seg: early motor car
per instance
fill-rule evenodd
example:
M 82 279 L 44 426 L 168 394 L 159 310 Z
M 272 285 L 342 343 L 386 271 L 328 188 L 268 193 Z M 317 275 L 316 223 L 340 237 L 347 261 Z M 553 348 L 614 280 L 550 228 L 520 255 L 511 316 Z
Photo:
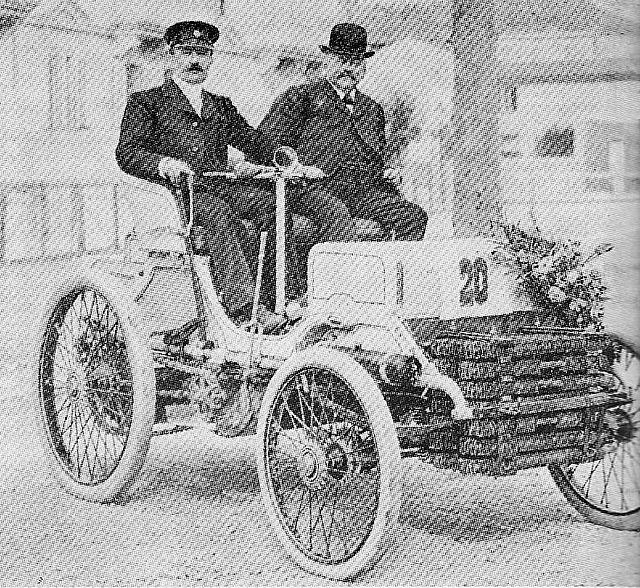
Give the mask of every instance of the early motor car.
M 526 468 L 547 467 L 563 495 L 588 521 L 617 529 L 640 529 L 640 495 L 638 484 L 638 390 L 640 373 L 637 352 L 619 337 L 548 325 L 543 314 L 515 293 L 514 277 L 491 259 L 492 242 L 480 238 L 414 242 L 377 241 L 317 244 L 308 259 L 308 305 L 294 309 L 285 307 L 283 254 L 285 185 L 295 177 L 295 164 L 282 160 L 262 178 L 274 182 L 278 200 L 277 311 L 290 313 L 281 331 L 264 335 L 256 321 L 237 326 L 226 316 L 210 276 L 208 258 L 197 247 L 190 211 L 180 208 L 183 199 L 156 185 L 130 178 L 120 186 L 136 221 L 123 250 L 87 262 L 87 271 L 62 278 L 42 317 L 39 342 L 33 361 L 33 397 L 42 441 L 52 472 L 67 491 L 87 501 L 109 502 L 126 492 L 141 468 L 153 435 L 199 426 L 226 437 L 257 435 L 257 466 L 264 503 L 275 533 L 288 553 L 303 569 L 332 578 L 349 579 L 374 565 L 393 536 L 400 508 L 402 458 L 417 458 L 432 466 L 473 474 L 507 476 Z M 169 226 L 157 223 L 164 208 L 173 220 Z M 256 305 L 261 287 L 259 266 Z

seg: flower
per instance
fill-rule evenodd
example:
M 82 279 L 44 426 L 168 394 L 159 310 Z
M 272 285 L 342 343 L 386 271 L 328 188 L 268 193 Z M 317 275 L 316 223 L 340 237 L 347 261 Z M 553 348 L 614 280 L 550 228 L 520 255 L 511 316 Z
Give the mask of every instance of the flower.
M 601 273 L 594 268 L 585 269 L 586 264 L 597 257 L 611 250 L 613 246 L 607 243 L 599 245 L 587 256 L 580 248 L 580 243 L 570 240 L 555 242 L 543 237 L 539 229 L 529 233 L 518 226 L 502 226 L 506 239 L 498 245 L 502 254 L 494 256 L 496 261 L 509 267 L 515 274 L 515 280 L 520 292 L 527 296 L 535 303 L 549 309 L 564 323 L 571 326 L 598 331 L 603 328 L 604 301 L 607 287 L 603 282 Z
M 550 256 L 545 256 L 540 259 L 534 266 L 534 272 L 544 275 L 549 274 L 554 268 L 554 258 Z
M 581 276 L 581 272 L 577 269 L 573 269 L 573 270 L 568 271 L 566 275 L 566 282 L 570 285 L 571 285 L 575 284 L 580 277 Z
M 562 302 L 567 299 L 566 293 L 561 289 L 555 286 L 551 286 L 548 291 L 548 298 L 553 302 Z

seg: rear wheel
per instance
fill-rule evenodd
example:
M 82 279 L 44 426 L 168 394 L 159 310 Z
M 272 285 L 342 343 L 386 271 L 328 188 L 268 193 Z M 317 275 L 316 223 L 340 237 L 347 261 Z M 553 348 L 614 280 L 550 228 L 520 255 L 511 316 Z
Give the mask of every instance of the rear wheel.
M 551 475 L 570 504 L 590 522 L 619 530 L 640 530 L 640 356 L 634 346 L 614 336 L 612 348 L 612 371 L 622 388 L 626 390 L 632 402 L 625 406 L 608 412 L 605 418 L 611 437 L 610 450 L 598 461 L 564 466 L 550 466 Z
M 134 480 L 142 465 L 148 449 L 155 412 L 155 379 L 148 351 L 132 323 L 132 310 L 123 299 L 122 293 L 92 275 L 74 279 L 61 287 L 51 301 L 40 330 L 41 340 L 35 362 L 34 402 L 39 431 L 47 461 L 55 477 L 69 493 L 86 500 L 100 502 L 111 501 L 124 492 Z
M 312 348 L 294 356 L 279 369 L 270 383 L 263 403 L 258 426 L 258 468 L 263 498 L 276 534 L 290 556 L 302 567 L 313 573 L 336 579 L 347 579 L 367 570 L 378 561 L 391 538 L 398 515 L 402 483 L 399 444 L 391 416 L 379 389 L 369 374 L 348 355 L 324 348 Z

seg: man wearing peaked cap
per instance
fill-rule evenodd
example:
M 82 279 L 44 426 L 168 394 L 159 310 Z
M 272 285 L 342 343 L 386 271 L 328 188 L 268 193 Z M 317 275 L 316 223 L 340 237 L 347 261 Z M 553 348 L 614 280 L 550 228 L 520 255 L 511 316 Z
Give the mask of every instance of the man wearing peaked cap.
M 397 188 L 401 181 L 399 170 L 386 166 L 385 155 L 386 143 L 384 110 L 374 100 L 356 88 L 366 73 L 366 60 L 375 54 L 368 47 L 366 29 L 354 23 L 343 23 L 333 26 L 328 45 L 321 45 L 320 49 L 324 55 L 324 76 L 308 83 L 290 88 L 277 98 L 258 128 L 266 133 L 276 143 L 294 148 L 303 164 L 315 166 L 327 174 L 325 179 L 312 185 L 299 195 L 300 199 L 322 200 L 344 208 L 344 215 L 341 221 L 343 227 L 354 227 L 353 217 L 364 218 L 378 222 L 388 235 L 393 234 L 400 240 L 419 240 L 423 238 L 427 220 L 426 212 L 418 206 L 407 201 Z M 352 237 L 356 238 L 355 229 L 348 229 Z
M 185 21 L 174 24 L 167 29 L 164 35 L 164 41 L 171 48 L 177 45 L 194 47 L 201 46 L 211 49 L 219 37 L 219 30 L 213 25 L 200 21 Z
M 231 185 L 219 179 L 205 178 L 202 173 L 209 171 L 226 171 L 228 164 L 228 145 L 232 146 L 243 152 L 250 160 L 266 165 L 271 163 L 275 147 L 264 135 L 250 126 L 227 97 L 212 94 L 202 88 L 212 63 L 213 46 L 220 34 L 215 26 L 199 21 L 185 21 L 169 26 L 164 36 L 173 73 L 161 86 L 131 94 L 123 117 L 116 159 L 126 173 L 170 187 L 178 185 L 185 174 L 194 174 L 194 208 L 195 224 L 204 227 L 206 244 L 210 254 L 212 277 L 230 315 L 240 322 L 250 314 L 255 283 L 253 272 L 255 255 L 247 232 L 239 217 L 252 218 L 253 211 L 246 204 L 257 198 L 266 199 L 265 190 L 257 190 L 258 196 L 253 195 L 254 187 L 249 183 Z M 271 245 L 269 251 L 274 251 L 275 206 L 267 212 L 260 210 L 259 229 L 269 230 Z M 261 306 L 258 316 L 266 332 L 282 323 L 284 319 Z M 294 275 L 290 276 L 289 293 L 291 298 L 301 295 Z M 288 267 L 296 267 L 295 249 L 289 238 Z M 260 170 L 259 166 L 245 163 L 241 171 L 250 176 Z M 274 284 L 270 276 L 265 274 L 265 284 Z M 265 261 L 266 268 L 274 263 Z

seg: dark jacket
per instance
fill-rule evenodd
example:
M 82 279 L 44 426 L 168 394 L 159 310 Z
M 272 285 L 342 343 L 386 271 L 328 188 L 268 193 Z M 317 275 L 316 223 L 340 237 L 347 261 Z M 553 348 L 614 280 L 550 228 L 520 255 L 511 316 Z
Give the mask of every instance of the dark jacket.
M 259 163 L 268 164 L 272 161 L 274 146 L 261 133 L 252 128 L 239 113 L 229 98 L 203 92 L 202 118 L 198 116 L 189 101 L 173 80 L 169 79 L 161 86 L 131 94 L 122 121 L 119 143 L 116 150 L 116 158 L 119 165 L 126 173 L 155 182 L 164 183 L 158 173 L 158 163 L 162 157 L 167 156 L 179 159 L 188 163 L 197 175 L 205 171 L 224 170 L 228 163 L 228 144 L 240 150 L 250 159 Z
M 269 136 L 275 144 L 293 146 L 304 164 L 317 166 L 330 176 L 358 176 L 379 177 L 384 169 L 385 133 L 385 120 L 383 108 L 367 95 L 359 91 L 355 92 L 353 113 L 350 113 L 336 92 L 327 80 L 323 79 L 302 85 L 291 87 L 277 98 L 258 128 Z

